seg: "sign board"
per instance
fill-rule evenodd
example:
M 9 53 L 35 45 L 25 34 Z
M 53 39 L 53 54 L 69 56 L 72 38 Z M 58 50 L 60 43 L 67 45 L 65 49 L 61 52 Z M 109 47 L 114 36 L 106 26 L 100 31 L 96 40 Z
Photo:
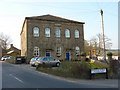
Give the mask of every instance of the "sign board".
M 108 72 L 107 68 L 105 69 L 90 69 L 90 79 L 92 79 L 92 76 L 96 74 L 106 74 L 106 79 L 108 79 Z
M 105 69 L 91 69 L 91 74 L 100 73 L 106 73 L 108 71 Z

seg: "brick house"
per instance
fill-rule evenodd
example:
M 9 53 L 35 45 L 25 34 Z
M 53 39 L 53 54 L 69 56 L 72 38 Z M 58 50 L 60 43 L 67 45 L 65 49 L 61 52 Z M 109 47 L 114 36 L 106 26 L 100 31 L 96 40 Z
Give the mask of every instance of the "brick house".
M 80 54 L 84 49 L 84 32 L 83 28 L 84 22 L 80 22 L 67 19 L 51 15 L 47 14 L 49 15 L 38 16 L 34 17 L 26 17 L 23 24 L 22 30 L 20 36 L 21 34 L 21 56 L 25 56 L 26 57 L 28 62 L 32 57 L 39 56 L 41 57 L 46 56 L 50 56 L 56 59 L 69 61 L 72 60 L 80 60 Z

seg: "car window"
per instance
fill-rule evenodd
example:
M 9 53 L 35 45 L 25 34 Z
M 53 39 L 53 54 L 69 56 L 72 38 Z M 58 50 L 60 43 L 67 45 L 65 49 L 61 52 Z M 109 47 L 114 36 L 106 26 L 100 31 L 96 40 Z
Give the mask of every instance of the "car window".
M 48 58 L 43 58 L 43 61 L 48 61 Z
M 48 58 L 50 61 L 54 61 L 54 59 L 50 57 Z
M 30 60 L 33 61 L 35 59 L 33 58 Z
M 37 59 L 38 61 L 42 60 L 42 57 L 40 57 Z
M 35 61 L 36 60 L 40 57 L 35 57 Z

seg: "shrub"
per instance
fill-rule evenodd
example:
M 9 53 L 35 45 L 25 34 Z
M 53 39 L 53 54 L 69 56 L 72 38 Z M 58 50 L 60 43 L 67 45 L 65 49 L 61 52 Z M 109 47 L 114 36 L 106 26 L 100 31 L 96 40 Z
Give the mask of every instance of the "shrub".
M 89 74 L 89 68 L 87 64 L 88 63 L 71 63 L 71 69 L 70 70 L 71 74 L 72 74 L 77 78 L 88 78 Z
M 110 63 L 110 64 L 109 68 L 112 73 L 117 74 L 118 74 L 118 70 L 119 66 L 118 60 L 112 60 Z
M 95 69 L 98 68 L 96 69 L 108 68 L 108 65 L 104 63 L 99 61 L 95 61 L 94 63 L 88 63 L 89 68 L 91 69 Z
M 47 73 L 53 74 L 58 76 L 69 77 L 75 78 L 88 79 L 89 77 L 89 71 L 90 69 L 101 68 L 105 68 L 108 66 L 98 61 L 94 62 L 96 63 L 90 63 L 86 62 L 82 61 L 84 62 L 76 61 L 71 61 L 69 62 L 62 62 L 60 67 L 49 67 L 39 66 L 37 70 Z

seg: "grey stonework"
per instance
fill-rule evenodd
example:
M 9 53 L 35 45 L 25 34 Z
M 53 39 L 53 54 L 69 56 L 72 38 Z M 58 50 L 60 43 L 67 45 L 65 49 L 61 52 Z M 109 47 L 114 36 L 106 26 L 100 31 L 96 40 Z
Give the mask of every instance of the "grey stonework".
M 75 52 L 75 48 L 77 45 L 80 49 L 80 51 L 81 53 L 84 49 L 84 32 L 83 27 L 84 23 L 83 22 L 79 22 L 66 19 L 65 19 L 58 17 L 50 15 L 43 15 L 45 16 L 33 17 L 26 17 L 22 28 L 21 35 L 21 56 L 26 56 L 27 59 L 29 63 L 29 61 L 33 56 L 33 50 L 35 46 L 39 47 L 40 49 L 40 56 L 45 56 L 46 51 L 52 52 L 51 53 L 51 57 L 61 60 L 65 60 L 66 56 L 66 52 L 70 52 L 71 53 L 71 57 L 69 58 L 72 60 L 76 60 L 74 59 L 80 60 L 80 56 L 76 56 Z M 39 27 L 40 31 L 39 35 L 41 35 L 38 37 L 34 37 L 33 34 L 33 28 L 35 27 Z M 55 30 L 56 28 L 60 28 L 61 30 L 61 37 L 55 37 Z M 61 50 L 62 52 L 60 57 L 56 57 L 57 47 L 61 47 Z M 50 37 L 45 37 L 45 28 L 50 28 Z M 75 38 L 74 32 L 76 28 L 77 30 L 78 28 L 80 37 L 79 38 Z M 70 30 L 70 38 L 66 38 L 65 35 L 65 30 L 68 29 Z

